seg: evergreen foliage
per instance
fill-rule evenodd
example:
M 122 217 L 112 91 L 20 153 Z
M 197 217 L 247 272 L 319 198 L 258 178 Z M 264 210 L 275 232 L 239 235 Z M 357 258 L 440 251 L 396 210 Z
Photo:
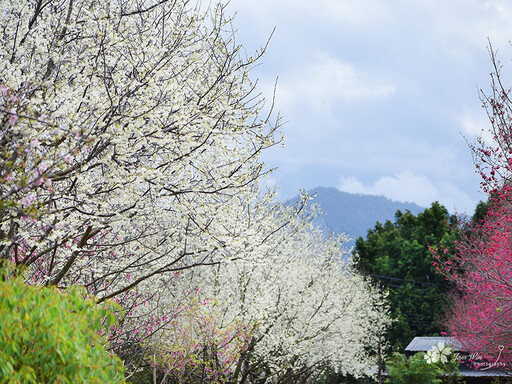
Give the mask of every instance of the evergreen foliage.
M 437 322 L 442 316 L 446 302 L 445 295 L 449 288 L 444 278 L 436 273 L 429 247 L 439 244 L 448 249 L 453 249 L 456 237 L 457 219 L 449 214 L 446 208 L 435 201 L 432 206 L 416 216 L 408 212 L 397 211 L 394 222 L 388 221 L 384 224 L 378 223 L 374 228 L 369 230 L 366 239 L 358 237 L 353 255 L 355 266 L 358 270 L 369 276 L 389 292 L 388 301 L 392 317 L 396 319 L 388 334 L 389 341 L 396 350 L 403 350 L 414 336 L 437 335 L 441 330 Z

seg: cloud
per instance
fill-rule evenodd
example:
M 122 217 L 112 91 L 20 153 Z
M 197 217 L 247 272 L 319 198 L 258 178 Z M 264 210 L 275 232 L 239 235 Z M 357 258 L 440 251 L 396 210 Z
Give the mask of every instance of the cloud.
M 353 193 L 357 193 L 373 195 L 382 195 L 393 200 L 400 201 L 414 202 L 422 206 L 429 206 L 431 202 L 439 199 L 440 195 L 438 190 L 428 178 L 422 175 L 417 175 L 409 171 L 406 171 L 392 176 L 385 176 L 380 178 L 372 185 L 366 186 L 357 179 L 353 177 L 341 179 L 338 188 L 343 191 Z
M 393 7 L 378 0 L 360 0 L 356 1 L 338 0 L 261 0 L 257 1 L 251 0 L 232 0 L 230 4 L 235 9 L 239 10 L 243 13 L 258 15 L 260 22 L 265 23 L 272 22 L 276 24 L 286 18 L 292 18 L 298 15 L 312 19 L 330 21 L 347 24 L 354 26 L 362 25 L 367 26 L 375 25 L 383 21 L 385 15 L 391 15 Z
M 441 0 L 431 1 L 435 4 L 429 8 L 428 18 L 431 19 L 438 36 L 446 41 L 452 41 L 457 40 L 475 48 L 479 49 L 487 44 L 487 38 L 490 38 L 492 42 L 498 46 L 504 46 L 508 44 L 512 31 L 512 26 L 509 21 L 509 16 L 512 12 L 512 8 L 509 1 L 495 0 L 491 1 L 473 0 L 461 0 L 448 2 Z
M 473 142 L 475 138 L 481 137 L 487 143 L 493 142 L 493 136 L 489 129 L 491 128 L 491 124 L 486 114 L 482 112 L 478 114 L 468 111 L 466 111 L 458 117 L 458 121 L 462 128 L 462 132 L 463 134 L 469 142 Z
M 405 171 L 394 175 L 381 177 L 372 184 L 366 185 L 355 177 L 341 178 L 338 184 L 338 189 L 345 192 L 372 195 L 382 195 L 392 200 L 404 202 L 413 202 L 424 207 L 429 207 L 433 201 L 439 201 L 446 206 L 448 210 L 471 214 L 476 202 L 451 182 L 443 181 L 435 184 L 426 176 L 409 171 Z
M 506 61 L 512 54 L 505 41 L 512 36 L 512 24 L 508 20 L 512 7 L 509 0 L 419 0 L 415 1 L 341 0 L 231 0 L 228 7 L 232 11 L 240 11 L 234 26 L 241 31 L 238 41 L 251 53 L 265 42 L 273 27 L 278 27 L 259 66 L 254 67 L 253 79 L 259 78 L 258 88 L 266 98 L 272 98 L 275 78 L 279 76 L 275 107 L 284 116 L 285 149 L 267 151 L 264 158 L 270 165 L 279 167 L 277 183 L 289 183 L 282 188 L 288 190 L 308 181 L 308 186 L 323 185 L 337 185 L 340 175 L 355 177 L 340 180 L 340 187 L 353 192 L 383 194 L 393 199 L 413 201 L 425 206 L 438 199 L 450 209 L 474 207 L 479 179 L 475 174 L 470 151 L 459 132 L 470 141 L 489 126 L 484 113 L 479 107 L 477 89 L 489 83 L 488 72 L 492 69 L 485 46 L 489 36 L 508 71 L 511 64 Z
M 295 107 L 306 105 L 313 108 L 318 112 L 329 113 L 334 103 L 385 97 L 391 95 L 395 92 L 395 86 L 390 82 L 356 67 L 352 64 L 335 58 L 321 52 L 315 56 L 312 62 L 308 65 L 285 76 L 278 81 L 276 95 L 277 105 L 285 111 Z M 272 95 L 274 84 L 267 83 L 262 85 L 262 90 L 265 95 Z
M 350 64 L 334 58 L 326 54 L 319 54 L 316 60 L 307 70 L 304 85 L 309 94 L 315 98 L 325 98 L 338 97 L 347 100 L 362 98 L 385 96 L 391 94 L 395 91 L 395 87 L 391 84 L 370 75 Z

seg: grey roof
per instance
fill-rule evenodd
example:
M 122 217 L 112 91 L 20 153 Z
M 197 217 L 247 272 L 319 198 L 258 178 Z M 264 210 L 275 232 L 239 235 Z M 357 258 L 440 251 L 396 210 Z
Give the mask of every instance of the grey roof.
M 466 377 L 510 377 L 512 376 L 512 372 L 492 369 L 486 370 L 464 369 L 460 369 L 459 373 L 460 373 L 461 376 Z
M 420 352 L 429 350 L 438 343 L 443 342 L 447 345 L 451 346 L 456 352 L 463 352 L 463 349 L 461 345 L 456 339 L 448 337 L 415 337 L 404 350 L 408 352 Z M 505 371 L 497 369 L 472 369 L 465 367 L 461 367 L 460 372 L 461 376 L 468 377 L 485 377 L 512 376 L 512 371 Z
M 459 342 L 453 338 L 445 337 L 415 337 L 408 345 L 405 349 L 405 351 L 412 352 L 428 351 L 438 343 L 443 342 L 447 345 L 451 346 L 455 350 L 461 352 L 462 348 Z

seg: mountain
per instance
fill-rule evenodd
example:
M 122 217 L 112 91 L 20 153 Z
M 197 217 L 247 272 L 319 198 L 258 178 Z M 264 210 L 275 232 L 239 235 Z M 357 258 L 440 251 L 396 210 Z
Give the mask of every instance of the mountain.
M 383 196 L 378 196 L 358 194 L 353 194 L 340 191 L 334 188 L 322 187 L 317 187 L 307 192 L 312 195 L 317 194 L 311 202 L 319 205 L 324 214 L 318 221 L 318 224 L 328 232 L 340 233 L 344 233 L 354 240 L 360 236 L 366 237 L 368 229 L 373 228 L 378 221 L 383 223 L 387 220 L 394 221 L 394 217 L 397 210 L 404 212 L 408 210 L 415 215 L 426 210 L 416 204 L 393 201 Z M 286 202 L 291 204 L 297 201 L 298 196 Z M 350 245 L 354 245 L 354 241 L 350 241 Z

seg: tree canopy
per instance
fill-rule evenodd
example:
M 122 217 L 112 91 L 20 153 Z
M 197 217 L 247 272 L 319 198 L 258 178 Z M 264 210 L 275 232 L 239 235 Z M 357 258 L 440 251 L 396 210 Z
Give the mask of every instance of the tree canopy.
M 435 335 L 442 331 L 437 321 L 443 317 L 446 301 L 445 296 L 449 288 L 444 278 L 436 273 L 429 247 L 441 244 L 448 249 L 453 249 L 456 237 L 457 219 L 448 213 L 447 209 L 435 201 L 432 206 L 416 216 L 408 212 L 397 211 L 394 222 L 377 223 L 374 228 L 369 230 L 366 239 L 358 237 L 353 254 L 355 268 L 368 276 L 389 293 L 387 299 L 390 306 L 391 316 L 396 319 L 387 335 L 395 348 L 402 350 L 416 336 Z

